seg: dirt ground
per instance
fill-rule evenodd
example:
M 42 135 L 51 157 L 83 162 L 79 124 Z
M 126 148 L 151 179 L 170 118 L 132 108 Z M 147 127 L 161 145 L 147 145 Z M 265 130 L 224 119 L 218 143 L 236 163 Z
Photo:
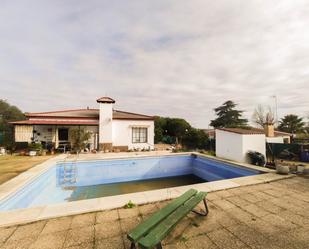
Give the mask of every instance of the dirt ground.
M 21 156 L 3 155 L 5 156 L 0 156 L 0 184 L 2 184 L 7 181 L 34 166 L 41 163 L 46 160 L 54 156 L 36 156 L 32 157 L 28 156 Z

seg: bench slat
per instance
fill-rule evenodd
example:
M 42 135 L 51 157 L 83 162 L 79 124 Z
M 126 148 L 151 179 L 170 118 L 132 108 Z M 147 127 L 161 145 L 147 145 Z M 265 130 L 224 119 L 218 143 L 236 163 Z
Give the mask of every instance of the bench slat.
M 199 192 L 199 193 L 189 200 L 182 206 L 180 207 L 174 212 L 159 224 L 152 230 L 143 238 L 138 242 L 141 247 L 144 248 L 152 248 L 162 241 L 177 224 L 182 218 L 186 215 L 199 203 L 206 197 L 207 193 L 205 192 Z
M 127 236 L 132 242 L 136 242 L 143 236 L 149 232 L 153 227 L 159 223 L 173 212 L 180 206 L 195 195 L 197 194 L 197 190 L 193 189 L 190 189 L 179 197 L 170 202 L 170 203 L 155 213 L 131 231 Z

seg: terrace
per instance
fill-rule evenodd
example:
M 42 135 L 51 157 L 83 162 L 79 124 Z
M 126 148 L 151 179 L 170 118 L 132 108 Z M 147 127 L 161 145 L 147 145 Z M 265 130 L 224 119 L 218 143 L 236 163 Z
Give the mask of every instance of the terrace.
M 181 221 L 163 243 L 165 248 L 269 248 L 273 249 L 278 248 L 308 248 L 309 240 L 308 232 L 309 226 L 309 189 L 308 178 L 296 176 L 292 178 L 266 183 L 235 188 L 227 190 L 211 192 L 208 196 L 210 212 L 206 218 L 191 214 Z M 121 208 L 107 211 L 95 212 L 39 221 L 29 224 L 0 228 L 0 248 L 72 248 L 118 248 L 130 248 L 130 244 L 125 235 L 132 228 L 156 210 L 166 204 L 165 201 L 135 207 L 131 209 Z

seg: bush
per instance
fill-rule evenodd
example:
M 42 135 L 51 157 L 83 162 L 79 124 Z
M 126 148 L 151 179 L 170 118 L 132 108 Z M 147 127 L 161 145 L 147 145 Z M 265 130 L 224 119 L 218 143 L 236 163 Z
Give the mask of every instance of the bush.
M 14 147 L 15 150 L 24 150 L 28 149 L 29 146 L 28 142 L 15 142 Z
M 182 144 L 187 148 L 192 149 L 207 149 L 208 147 L 209 142 L 207 134 L 203 131 L 198 129 L 192 128 L 188 130 L 182 140 Z
M 251 161 L 251 164 L 261 166 L 265 166 L 265 156 L 262 154 L 256 151 L 248 151 L 247 154 Z
M 30 149 L 28 150 L 37 151 L 41 151 L 42 149 L 42 144 L 38 143 L 30 143 L 28 148 Z

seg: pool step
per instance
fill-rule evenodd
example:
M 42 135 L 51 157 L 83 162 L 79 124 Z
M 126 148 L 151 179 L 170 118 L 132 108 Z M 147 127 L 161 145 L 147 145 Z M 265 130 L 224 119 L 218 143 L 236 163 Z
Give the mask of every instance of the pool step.
M 77 172 L 76 161 L 73 162 L 69 164 L 64 164 L 63 169 L 63 180 L 62 182 L 63 184 L 68 183 L 76 183 L 77 181 Z

